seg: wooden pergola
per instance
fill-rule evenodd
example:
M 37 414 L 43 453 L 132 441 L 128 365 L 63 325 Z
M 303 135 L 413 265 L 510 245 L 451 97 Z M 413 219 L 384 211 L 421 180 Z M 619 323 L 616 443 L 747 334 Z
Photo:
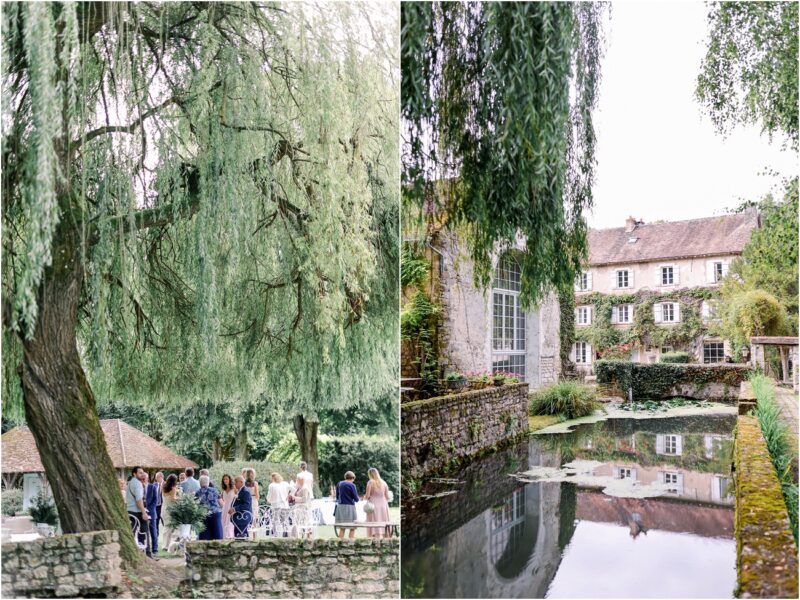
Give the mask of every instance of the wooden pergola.
M 765 348 L 769 346 L 778 348 L 781 362 L 781 383 L 790 384 L 796 389 L 798 388 L 798 352 L 800 345 L 800 338 L 791 336 L 753 336 L 750 341 L 750 361 L 752 366 L 761 368 L 765 373 L 768 369 L 765 356 Z

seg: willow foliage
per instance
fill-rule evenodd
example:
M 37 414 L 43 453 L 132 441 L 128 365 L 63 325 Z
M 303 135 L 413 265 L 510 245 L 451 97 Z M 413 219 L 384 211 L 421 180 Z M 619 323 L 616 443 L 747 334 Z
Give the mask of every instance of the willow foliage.
M 8 3 L 3 6 L 3 186 L 4 402 L 21 398 L 14 361 L 20 361 L 20 336 L 31 336 L 36 318 L 36 292 L 44 270 L 64 241 L 79 239 L 85 274 L 77 335 L 92 386 L 99 397 L 130 402 L 240 401 L 264 397 L 272 407 L 310 412 L 374 398 L 397 385 L 398 157 L 397 23 L 369 5 L 218 3 Z
M 443 220 L 466 229 L 477 284 L 485 288 L 491 280 L 493 256 L 514 245 L 521 235 L 528 245 L 519 258 L 522 271 L 522 302 L 532 305 L 552 289 L 570 287 L 586 253 L 586 226 L 582 211 L 591 206 L 595 159 L 595 137 L 591 113 L 596 104 L 600 73 L 602 3 L 525 2 L 521 3 L 434 2 L 402 4 L 402 106 L 404 134 L 403 176 L 409 198 Z M 459 185 L 442 185 L 443 180 L 457 179 Z

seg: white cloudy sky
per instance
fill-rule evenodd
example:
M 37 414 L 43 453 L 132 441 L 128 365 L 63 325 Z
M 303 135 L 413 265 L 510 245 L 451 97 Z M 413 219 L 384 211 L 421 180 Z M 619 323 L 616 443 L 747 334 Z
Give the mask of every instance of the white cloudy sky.
M 797 154 L 781 150 L 780 139 L 770 144 L 757 127 L 739 128 L 726 139 L 717 133 L 692 95 L 704 52 L 707 29 L 705 4 L 700 2 L 614 2 L 607 30 L 607 51 L 602 67 L 603 78 L 596 117 L 598 162 L 594 208 L 587 218 L 591 227 L 621 227 L 629 214 L 646 221 L 687 219 L 719 214 L 739 204 L 741 199 L 757 199 L 774 187 L 779 178 L 762 174 L 769 168 L 787 176 L 798 172 Z

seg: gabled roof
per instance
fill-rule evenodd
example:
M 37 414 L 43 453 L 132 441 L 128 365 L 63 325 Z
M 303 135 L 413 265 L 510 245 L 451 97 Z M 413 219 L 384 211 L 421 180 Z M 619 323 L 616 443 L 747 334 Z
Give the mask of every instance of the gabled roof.
M 100 420 L 110 457 L 115 468 L 122 469 L 141 466 L 147 469 L 182 469 L 199 466 L 190 460 L 177 454 L 148 435 L 118 419 Z M 2 473 L 45 472 L 33 436 L 27 425 L 13 429 L 2 435 Z
M 758 227 L 758 215 L 756 210 L 750 209 L 739 213 L 681 221 L 638 224 L 632 232 L 627 232 L 626 227 L 590 230 L 588 234 L 589 252 L 589 266 L 637 263 L 686 258 L 740 254 L 749 240 L 753 230 Z

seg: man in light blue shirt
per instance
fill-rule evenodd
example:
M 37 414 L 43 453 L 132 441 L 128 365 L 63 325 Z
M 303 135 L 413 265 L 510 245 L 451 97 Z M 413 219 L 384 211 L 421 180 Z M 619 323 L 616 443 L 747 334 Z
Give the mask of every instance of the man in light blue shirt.
M 142 547 L 146 542 L 146 532 L 145 530 L 148 526 L 149 516 L 144 506 L 144 488 L 143 481 L 146 475 L 145 471 L 140 467 L 134 467 L 132 470 L 132 476 L 129 480 L 126 487 L 126 503 L 127 511 L 130 517 L 132 531 Z
M 194 496 L 196 492 L 200 489 L 200 484 L 198 480 L 194 478 L 194 471 L 192 467 L 185 469 L 186 479 L 180 484 L 183 494 L 189 494 Z

